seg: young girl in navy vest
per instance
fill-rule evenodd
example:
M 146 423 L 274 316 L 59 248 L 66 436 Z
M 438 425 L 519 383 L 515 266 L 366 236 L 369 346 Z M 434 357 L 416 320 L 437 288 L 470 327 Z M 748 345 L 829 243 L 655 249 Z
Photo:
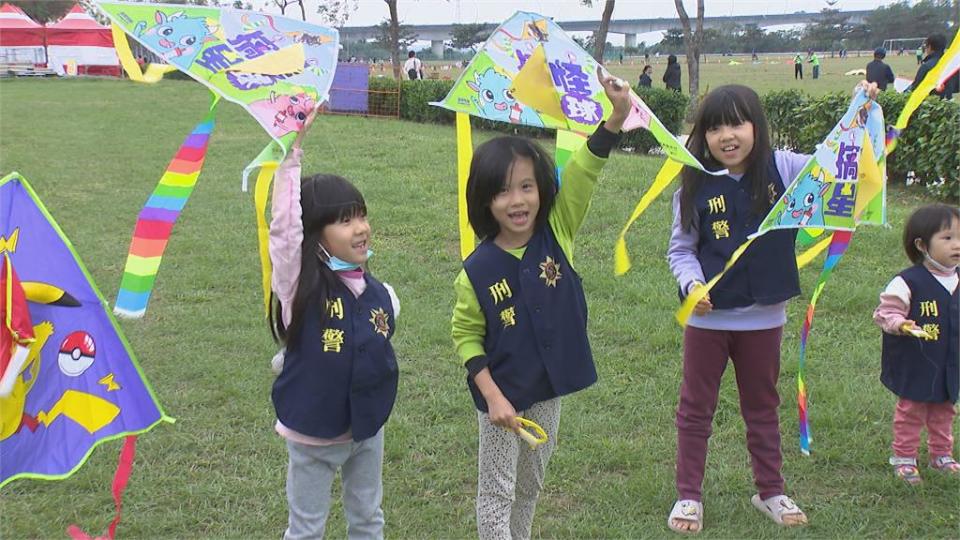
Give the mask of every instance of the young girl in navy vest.
M 960 464 L 952 458 L 953 443 L 952 428 L 958 394 L 960 325 L 958 299 L 958 265 L 960 261 L 960 210 L 951 206 L 937 204 L 919 208 L 908 218 L 903 235 L 904 249 L 913 266 L 899 273 L 880 295 L 880 304 L 874 314 L 874 320 L 883 329 L 881 382 L 899 398 L 894 411 L 891 464 L 897 477 L 910 484 L 921 482 L 917 464 L 921 428 L 927 427 L 929 464 L 932 469 L 960 475 Z
M 276 431 L 286 439 L 289 460 L 286 489 L 289 513 L 284 539 L 322 538 L 329 510 L 331 485 L 337 470 L 341 470 L 344 508 L 350 538 L 383 538 L 384 519 L 381 504 L 382 495 L 383 427 L 392 409 L 397 389 L 398 370 L 391 342 L 400 305 L 392 289 L 361 269 L 369 257 L 370 230 L 365 202 L 359 191 L 344 178 L 326 174 L 300 179 L 301 142 L 316 112 L 309 116 L 288 155 L 275 174 L 269 247 L 273 267 L 272 287 L 277 299 L 271 312 L 272 330 L 285 346 L 281 370 L 273 386 L 272 398 L 277 416 Z
M 779 374 L 782 330 L 786 320 L 786 301 L 800 293 L 794 250 L 796 230 L 776 230 L 759 237 L 694 310 L 684 331 L 683 374 L 676 420 L 678 438 L 676 476 L 678 498 L 669 515 L 668 526 L 678 532 L 695 533 L 703 528 L 702 486 L 707 450 L 722 377 L 729 359 L 733 362 L 757 494 L 752 497 L 753 504 L 780 525 L 802 525 L 807 517 L 784 492 L 778 410 L 780 400 L 776 386 Z M 673 198 L 674 219 L 667 257 L 682 297 L 720 272 L 736 248 L 746 241 L 808 160 L 807 155 L 771 149 L 767 122 L 756 92 L 744 86 L 732 85 L 717 87 L 703 99 L 686 147 L 709 168 L 730 170 L 728 176 L 714 177 L 687 166 L 682 173 L 682 185 Z M 874 97 L 877 87 L 863 82 Z
M 467 382 L 479 415 L 479 471 L 476 507 L 479 538 L 530 538 L 536 502 L 543 484 L 545 470 L 558 438 L 560 396 L 585 388 L 597 380 L 587 336 L 587 309 L 580 278 L 572 265 L 573 239 L 585 216 L 596 180 L 619 136 L 619 132 L 630 106 L 627 84 L 604 76 L 601 81 L 615 109 L 609 118 L 573 156 L 563 170 L 562 189 L 556 194 L 556 173 L 553 161 L 538 144 L 520 137 L 496 137 L 475 149 L 466 190 L 469 221 L 482 242 L 464 262 L 464 268 L 454 283 L 457 297 L 451 325 L 458 355 L 468 371 Z M 534 421 L 544 428 L 550 440 L 532 449 L 513 432 L 519 430 L 518 415 Z

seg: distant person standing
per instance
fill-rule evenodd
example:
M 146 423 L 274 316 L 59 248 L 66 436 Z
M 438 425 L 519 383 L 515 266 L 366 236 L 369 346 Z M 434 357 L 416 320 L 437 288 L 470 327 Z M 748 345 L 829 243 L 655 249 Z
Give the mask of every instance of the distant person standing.
M 890 66 L 883 61 L 886 55 L 886 50 L 881 47 L 874 50 L 874 60 L 868 63 L 866 67 L 866 80 L 872 83 L 876 83 L 881 91 L 886 90 L 888 84 L 893 83 L 895 79 L 894 74 Z
M 641 74 L 638 82 L 640 87 L 652 88 L 652 81 L 653 67 L 650 65 L 645 65 Z
M 808 55 L 807 62 L 812 64 L 812 78 L 815 80 L 819 78 L 820 66 L 820 60 L 816 52 L 808 51 Z
M 795 80 L 803 80 L 803 59 L 799 51 L 794 58 L 794 72 Z
M 681 92 L 681 70 L 676 56 L 672 54 L 668 56 L 666 69 L 662 79 L 665 84 L 666 88 L 679 93 Z
M 917 48 L 916 53 L 916 57 L 917 63 L 919 66 L 922 62 L 922 61 L 924 54 L 924 48 L 925 46 L 926 45 L 922 44 Z
M 404 64 L 403 69 L 407 74 L 410 80 L 419 80 L 424 79 L 422 64 L 422 61 L 416 57 L 416 53 L 413 51 L 408 51 L 408 58 Z

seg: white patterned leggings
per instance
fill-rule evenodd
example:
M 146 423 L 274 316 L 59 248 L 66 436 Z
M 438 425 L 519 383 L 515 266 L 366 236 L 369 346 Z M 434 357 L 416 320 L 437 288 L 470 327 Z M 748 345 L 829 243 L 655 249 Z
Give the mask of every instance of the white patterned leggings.
M 538 423 L 548 433 L 548 442 L 533 449 L 516 434 L 491 423 L 488 414 L 478 411 L 479 437 L 479 453 L 478 492 L 476 504 L 478 532 L 480 540 L 530 539 L 534 513 L 539 494 L 543 486 L 546 467 L 556 446 L 560 415 L 560 397 L 537 403 L 517 414 Z

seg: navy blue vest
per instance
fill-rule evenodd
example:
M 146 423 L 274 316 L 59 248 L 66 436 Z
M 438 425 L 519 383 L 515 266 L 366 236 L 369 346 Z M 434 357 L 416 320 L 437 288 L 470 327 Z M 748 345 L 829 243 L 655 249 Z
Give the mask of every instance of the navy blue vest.
M 464 262 L 464 268 L 475 292 L 485 318 L 486 326 L 484 345 L 492 377 L 504 395 L 517 411 L 524 410 L 535 403 L 577 391 L 593 384 L 597 378 L 587 334 L 587 307 L 580 278 L 569 262 L 548 225 L 533 235 L 525 250 L 523 258 L 519 259 L 497 246 L 491 239 L 482 242 Z M 467 381 L 477 409 L 487 412 L 487 404 L 469 375 Z
M 908 318 L 938 338 L 930 341 L 910 336 L 893 335 L 884 332 L 882 338 L 882 363 L 881 380 L 884 385 L 898 396 L 915 401 L 937 403 L 957 401 L 960 372 L 958 345 L 960 338 L 960 306 L 958 302 L 958 289 L 951 295 L 931 273 L 920 264 L 907 269 L 899 274 L 909 286 L 911 293 L 911 302 Z
M 737 262 L 711 290 L 710 297 L 714 308 L 727 309 L 758 304 L 767 305 L 781 302 L 800 294 L 798 270 L 795 261 L 795 249 L 796 229 L 773 230 L 756 239 Z M 754 214 L 749 186 L 728 176 L 710 178 L 703 183 L 695 198 L 699 230 L 698 259 L 707 282 L 720 272 L 735 250 L 747 240 L 747 236 L 755 232 L 765 216 Z M 771 154 L 767 175 L 768 188 L 771 203 L 779 199 L 785 190 L 774 159 Z
M 287 350 L 282 371 L 273 384 L 272 398 L 278 419 L 288 428 L 311 437 L 331 438 L 341 435 L 351 428 L 354 441 L 361 441 L 376 434 L 390 415 L 397 394 L 398 370 L 390 339 L 394 332 L 395 322 L 391 300 L 385 287 L 368 274 L 364 274 L 367 286 L 358 299 L 340 282 L 327 303 L 328 316 L 325 326 L 320 328 L 320 306 L 315 302 L 309 303 L 300 335 L 290 337 L 296 346 Z

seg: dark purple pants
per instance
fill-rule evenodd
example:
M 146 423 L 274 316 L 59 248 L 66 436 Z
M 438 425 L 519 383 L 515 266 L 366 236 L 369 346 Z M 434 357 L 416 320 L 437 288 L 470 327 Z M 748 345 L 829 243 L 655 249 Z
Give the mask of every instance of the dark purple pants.
M 708 440 L 712 432 L 712 421 L 717 405 L 720 382 L 729 358 L 733 362 L 740 399 L 741 413 L 746 425 L 747 446 L 750 453 L 755 483 L 761 499 L 783 494 L 781 443 L 777 408 L 780 402 L 776 386 L 779 374 L 782 327 L 753 331 L 730 331 L 708 330 L 687 326 L 684 336 L 683 374 L 676 424 L 678 430 L 676 485 L 679 498 L 700 501 L 706 458 Z

